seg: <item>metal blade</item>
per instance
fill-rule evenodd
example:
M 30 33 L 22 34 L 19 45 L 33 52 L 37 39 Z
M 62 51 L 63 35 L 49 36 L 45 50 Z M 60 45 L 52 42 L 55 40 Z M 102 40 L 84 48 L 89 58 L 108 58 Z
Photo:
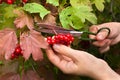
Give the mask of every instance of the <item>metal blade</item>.
M 71 35 L 78 37 L 79 37 L 84 33 L 81 31 L 69 31 Z
M 76 31 L 70 30 L 57 30 L 45 29 L 33 29 L 39 32 L 47 33 L 56 34 L 62 33 L 63 34 L 70 34 L 77 37 L 80 37 L 83 32 Z

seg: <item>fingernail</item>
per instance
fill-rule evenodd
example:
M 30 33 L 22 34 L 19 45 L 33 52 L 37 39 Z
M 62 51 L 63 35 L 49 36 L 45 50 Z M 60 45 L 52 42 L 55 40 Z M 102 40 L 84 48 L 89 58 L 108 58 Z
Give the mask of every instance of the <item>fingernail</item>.
M 99 34 L 101 35 L 99 35 L 96 37 L 100 40 L 103 40 L 104 39 L 103 35 Z
M 56 51 L 57 50 L 60 48 L 60 45 L 58 44 L 54 44 L 53 47 Z

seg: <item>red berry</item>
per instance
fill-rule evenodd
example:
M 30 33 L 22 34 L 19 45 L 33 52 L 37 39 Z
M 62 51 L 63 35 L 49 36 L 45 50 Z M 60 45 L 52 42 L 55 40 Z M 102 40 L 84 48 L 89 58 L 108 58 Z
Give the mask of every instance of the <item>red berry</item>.
M 54 38 L 52 41 L 52 44 L 55 44 L 56 42 L 56 40 Z
M 13 53 L 12 52 L 11 59 L 14 59 L 15 58 L 15 54 Z
M 21 53 L 21 51 L 22 51 L 20 47 L 17 47 L 15 50 L 16 53 Z
M 58 39 L 58 36 L 57 35 L 52 38 L 57 39 Z
M 46 41 L 50 44 L 52 44 L 52 40 L 48 40 Z
M 0 4 L 2 4 L 2 2 L 4 1 L 0 0 Z
M 22 57 L 23 53 L 22 55 L 22 50 L 19 44 L 17 44 L 17 47 L 16 47 L 14 52 L 12 53 L 11 58 L 12 59 L 19 57 L 21 55 Z
M 47 40 L 52 40 L 52 37 L 47 37 Z
M 69 38 L 73 37 L 69 34 L 65 35 Z
M 14 2 L 14 0 L 6 0 L 6 3 L 9 4 L 13 4 Z

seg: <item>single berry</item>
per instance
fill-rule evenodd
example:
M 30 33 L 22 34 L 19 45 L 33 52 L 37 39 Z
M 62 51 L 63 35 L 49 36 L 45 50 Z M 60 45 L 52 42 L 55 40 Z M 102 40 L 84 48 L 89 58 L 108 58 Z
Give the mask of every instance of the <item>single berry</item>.
M 17 58 L 16 57 L 14 53 L 13 52 L 11 55 L 11 59 Z
M 14 2 L 14 0 L 6 0 L 5 2 L 8 4 L 13 4 Z

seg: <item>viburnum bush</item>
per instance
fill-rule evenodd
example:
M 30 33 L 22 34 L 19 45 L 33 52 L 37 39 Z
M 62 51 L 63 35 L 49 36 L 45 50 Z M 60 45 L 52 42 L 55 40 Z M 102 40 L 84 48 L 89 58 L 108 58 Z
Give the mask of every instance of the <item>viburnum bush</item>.
M 110 59 L 105 59 L 111 57 L 109 56 L 104 56 L 104 58 L 97 54 L 99 53 L 96 48 L 97 47 L 91 46 L 91 45 L 89 41 L 85 41 L 79 40 L 80 39 L 69 34 L 57 34 L 55 35 L 47 33 L 38 32 L 34 29 L 36 29 L 39 27 L 44 27 L 42 26 L 38 26 L 37 23 L 42 23 L 54 25 L 58 25 L 65 29 L 71 29 L 79 31 L 88 30 L 89 26 L 96 24 L 105 22 L 119 20 L 114 16 L 118 16 L 119 11 L 117 11 L 118 5 L 119 0 L 115 0 L 116 3 L 114 8 L 112 7 L 114 2 L 111 0 L 0 0 L 0 61 L 1 59 L 0 71 L 1 75 L 0 80 L 9 80 L 14 78 L 16 80 L 51 80 L 78 80 L 83 79 L 81 80 L 85 80 L 88 78 L 85 78 L 77 76 L 71 76 L 63 74 L 63 73 L 48 61 L 47 57 L 44 50 L 48 47 L 48 45 L 58 44 L 62 44 L 64 45 L 73 47 L 73 48 L 85 50 L 91 53 L 95 53 L 95 56 L 100 57 L 104 59 L 109 62 Z M 112 64 L 109 65 L 116 67 Z M 84 38 L 87 35 L 83 35 Z M 55 31 L 54 27 L 53 30 Z M 95 51 L 91 50 L 94 49 Z M 112 14 L 112 16 L 109 15 Z M 35 77 L 32 76 L 34 75 Z M 9 77 L 4 77 L 7 76 Z

